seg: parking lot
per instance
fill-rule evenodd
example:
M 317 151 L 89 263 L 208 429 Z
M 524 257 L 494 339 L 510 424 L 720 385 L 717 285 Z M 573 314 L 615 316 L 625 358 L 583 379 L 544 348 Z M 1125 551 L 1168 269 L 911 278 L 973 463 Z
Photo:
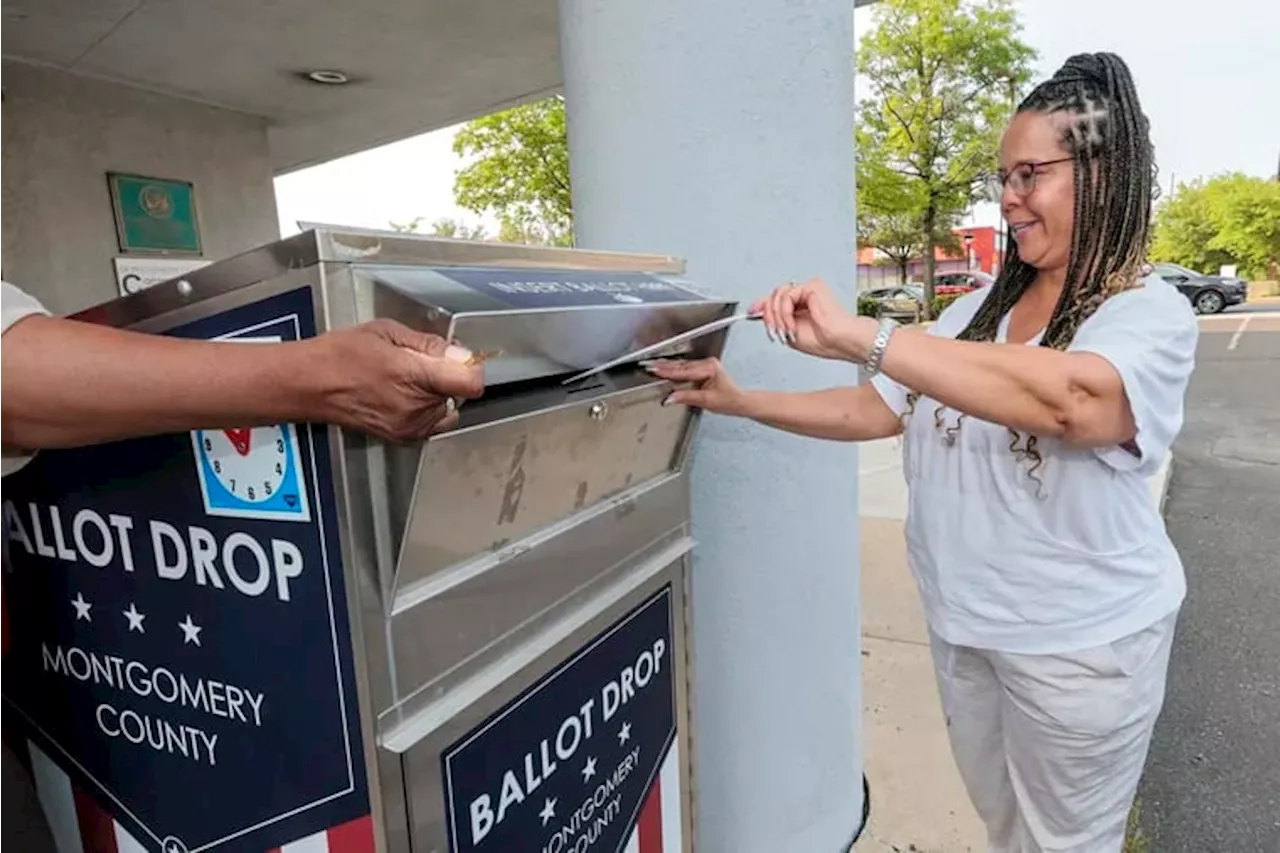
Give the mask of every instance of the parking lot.
M 1280 512 L 1280 312 L 1266 306 L 1247 306 L 1202 319 L 1197 369 L 1188 396 L 1186 425 L 1174 451 L 1174 465 L 1165 508 L 1169 529 L 1187 570 L 1189 593 L 1180 618 L 1165 709 L 1156 734 L 1142 789 L 1144 828 L 1151 839 L 1151 853 L 1265 853 L 1280 850 Z

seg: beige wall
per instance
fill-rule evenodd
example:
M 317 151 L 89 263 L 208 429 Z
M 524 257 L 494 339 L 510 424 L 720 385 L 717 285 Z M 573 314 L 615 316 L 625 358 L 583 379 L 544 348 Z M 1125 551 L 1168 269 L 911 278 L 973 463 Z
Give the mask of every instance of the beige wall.
M 7 61 L 3 63 L 2 188 L 3 272 L 5 279 L 39 296 L 53 312 L 69 313 L 118 296 L 112 259 L 120 255 L 106 175 L 111 170 L 193 182 L 205 260 L 216 260 L 279 238 L 279 233 L 265 119 L 49 69 Z

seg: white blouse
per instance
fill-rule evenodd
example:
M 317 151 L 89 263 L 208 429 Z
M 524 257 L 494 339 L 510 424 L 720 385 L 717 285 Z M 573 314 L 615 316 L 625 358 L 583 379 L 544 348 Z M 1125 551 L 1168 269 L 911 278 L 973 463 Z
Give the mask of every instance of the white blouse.
M 1107 359 L 1120 374 L 1138 426 L 1136 451 L 1117 446 L 1075 450 L 1052 438 L 1038 437 L 1036 447 L 1043 461 L 1032 475 L 1033 461 L 1010 452 L 1012 436 L 1007 428 L 966 416 L 957 430 L 958 413 L 922 396 L 905 427 L 903 467 L 909 495 L 906 529 L 909 563 L 920 590 L 930 628 L 950 644 L 1029 654 L 1050 654 L 1100 646 L 1142 629 L 1179 608 L 1186 591 L 1183 567 L 1149 494 L 1148 478 L 1158 471 L 1183 423 L 1185 392 L 1194 366 L 1199 325 L 1186 297 L 1158 277 L 1149 277 L 1141 287 L 1112 297 L 1080 327 L 1068 351 L 1095 353 Z M 967 324 L 992 289 L 986 287 L 955 300 L 928 332 L 954 338 Z M 907 410 L 907 388 L 882 374 L 871 380 L 889 407 L 900 415 Z M 997 342 L 1004 342 L 1008 317 L 1001 324 Z

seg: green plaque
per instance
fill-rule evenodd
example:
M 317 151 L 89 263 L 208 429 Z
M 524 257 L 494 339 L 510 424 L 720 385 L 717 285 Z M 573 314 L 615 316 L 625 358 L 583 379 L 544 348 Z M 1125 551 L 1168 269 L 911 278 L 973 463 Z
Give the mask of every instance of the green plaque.
M 201 243 L 195 207 L 193 185 L 189 182 L 116 173 L 108 174 L 121 252 L 181 254 L 201 254 Z

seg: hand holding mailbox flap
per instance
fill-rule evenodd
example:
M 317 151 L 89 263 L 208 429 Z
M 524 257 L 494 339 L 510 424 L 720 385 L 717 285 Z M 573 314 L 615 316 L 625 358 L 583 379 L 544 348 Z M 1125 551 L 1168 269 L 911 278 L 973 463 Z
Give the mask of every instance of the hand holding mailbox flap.
M 849 359 L 850 339 L 860 324 L 868 322 L 850 313 L 841 303 L 829 286 L 822 279 L 813 279 L 803 283 L 789 283 L 776 288 L 772 293 L 753 304 L 750 310 L 751 315 L 763 315 L 766 326 L 772 336 L 802 352 L 822 358 L 838 360 Z
M 475 399 L 484 391 L 483 363 L 485 354 L 478 354 L 433 334 L 416 331 L 391 320 L 379 319 L 362 325 L 325 334 L 311 342 L 319 349 L 324 370 L 319 419 L 366 432 L 379 438 L 400 442 L 418 440 L 451 428 L 457 424 L 456 399 Z

